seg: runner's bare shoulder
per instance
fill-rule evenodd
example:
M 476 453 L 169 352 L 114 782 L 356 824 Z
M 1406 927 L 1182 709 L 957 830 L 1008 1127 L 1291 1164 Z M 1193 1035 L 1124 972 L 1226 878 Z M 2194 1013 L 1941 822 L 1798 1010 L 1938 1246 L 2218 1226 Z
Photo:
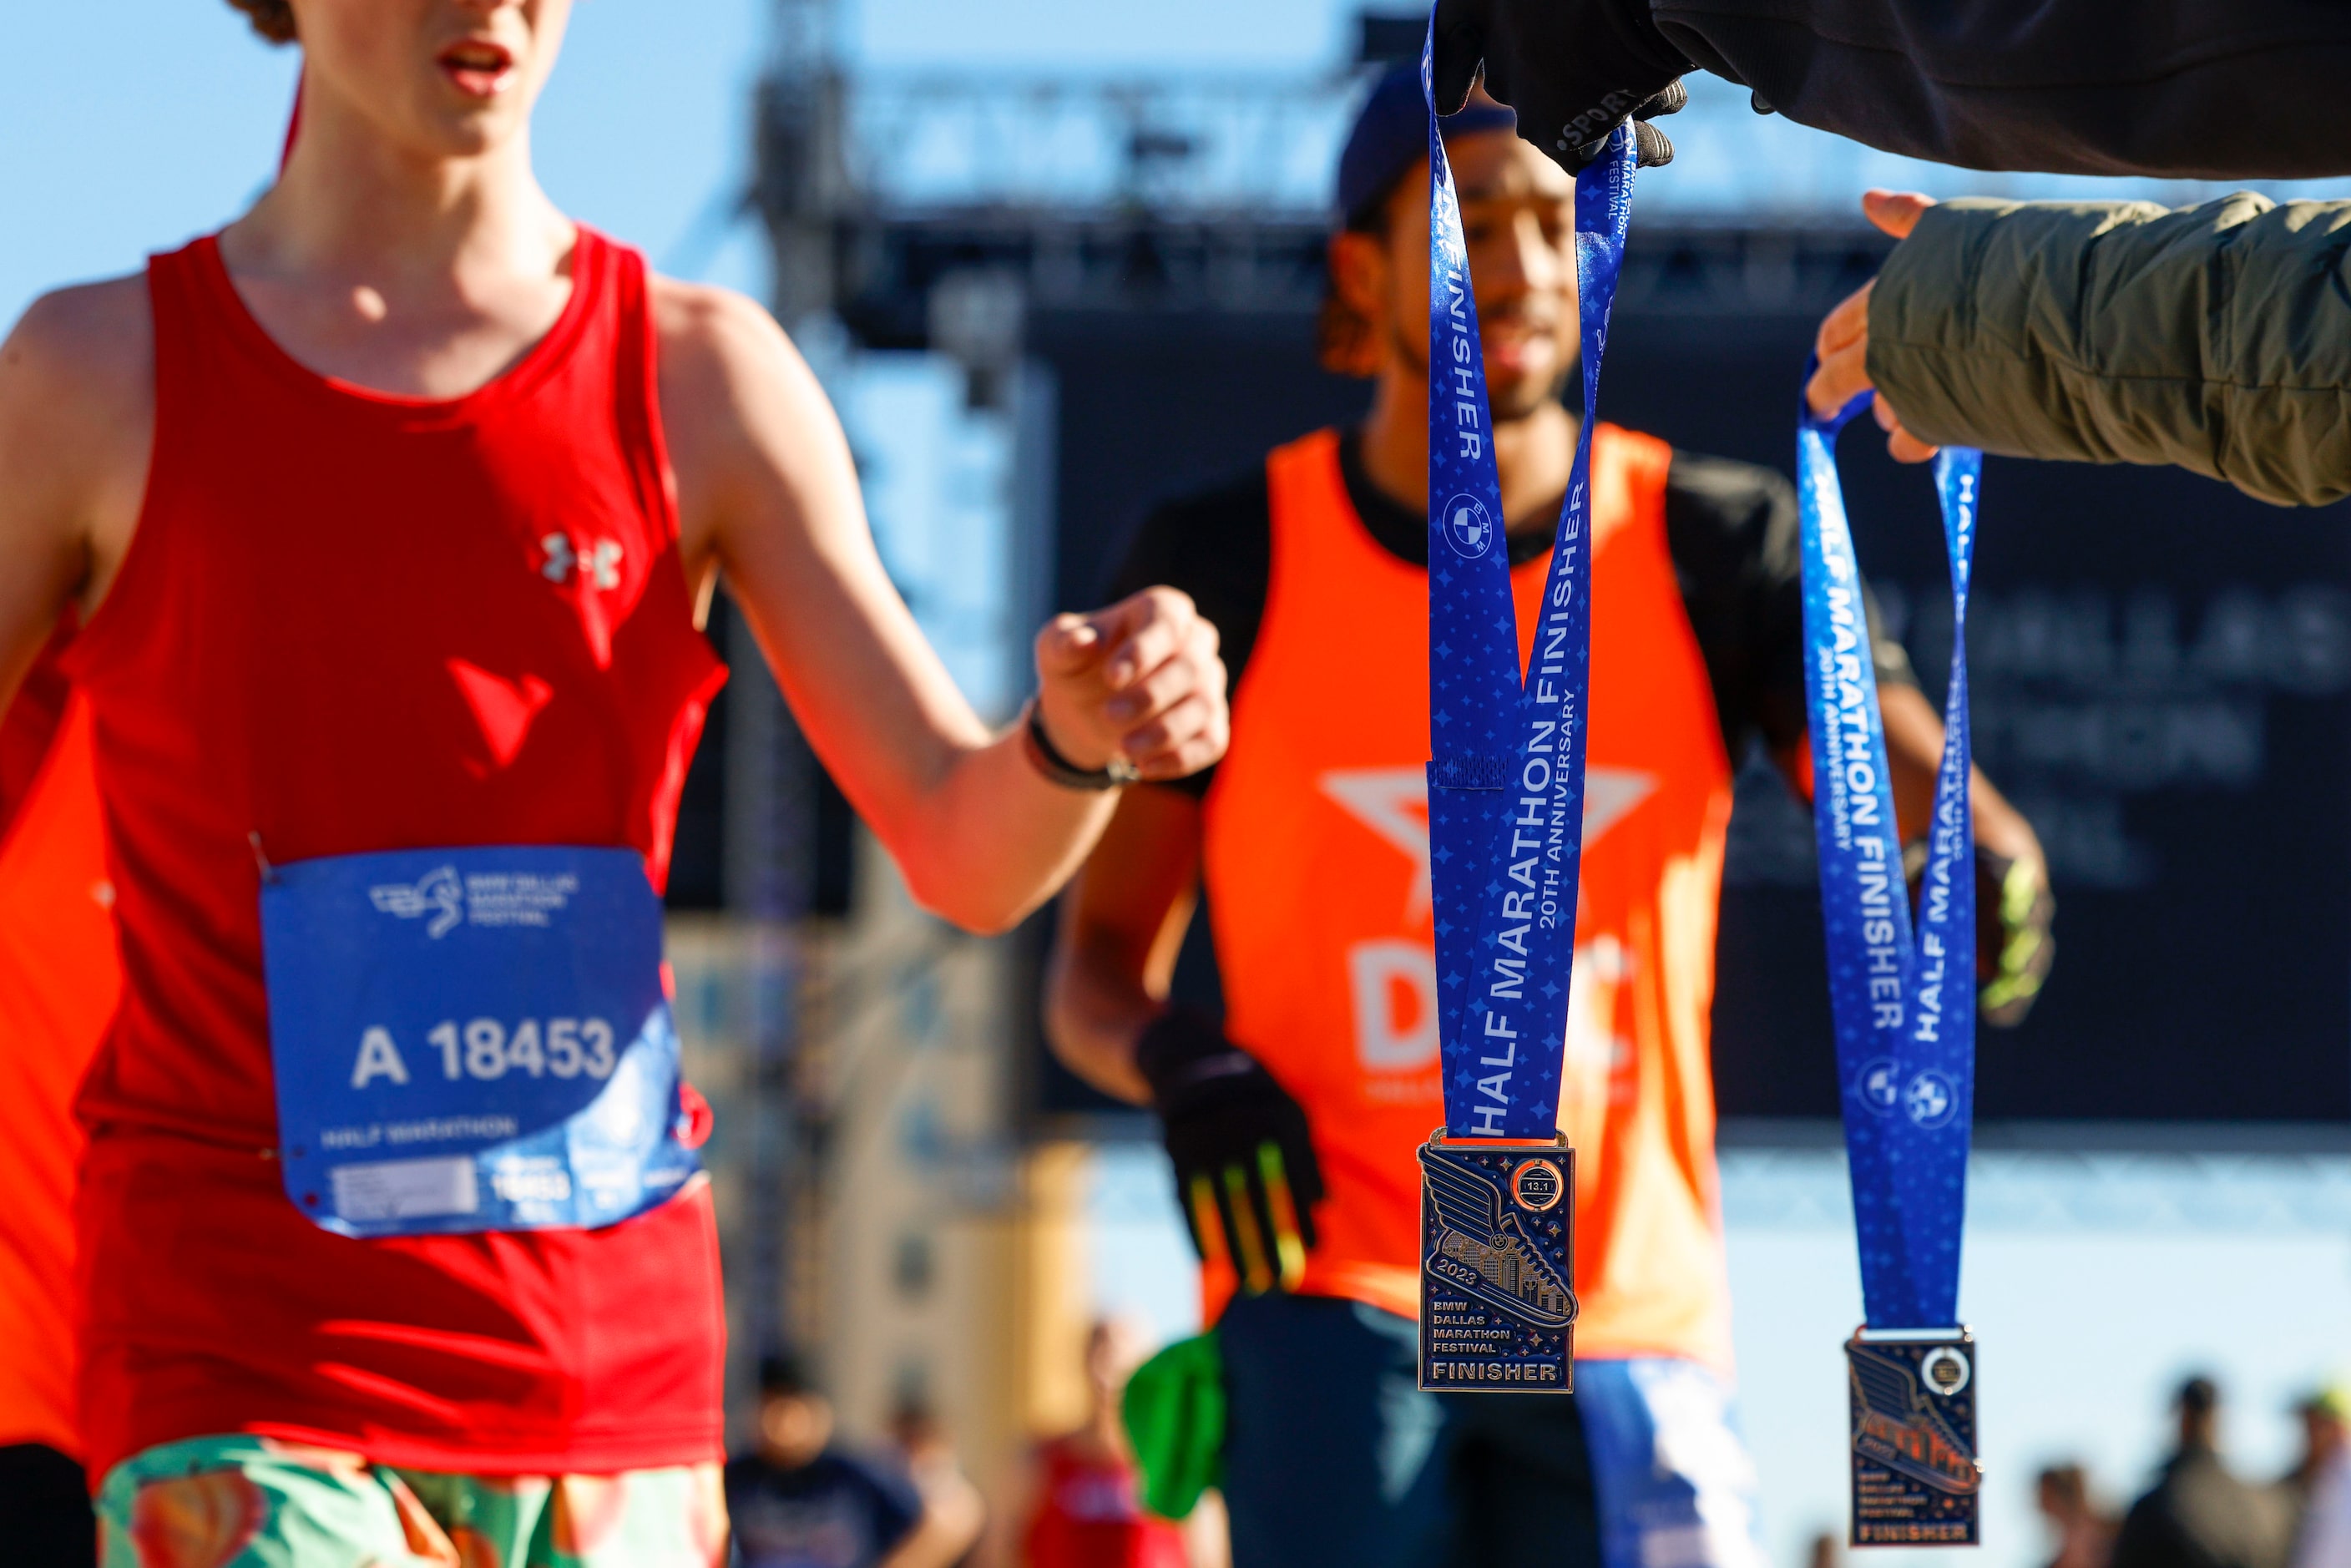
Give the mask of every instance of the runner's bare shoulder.
M 812 527 L 840 510 L 822 500 L 831 491 L 854 483 L 846 444 L 821 386 L 782 328 L 764 307 L 735 290 L 655 276 L 648 284 L 659 354 L 660 398 L 691 556 L 700 501 L 751 509 Z
M 68 529 L 87 556 L 89 589 L 103 590 L 130 539 L 143 493 L 155 417 L 153 323 L 143 274 L 58 289 L 37 298 L 0 343 L 0 470 L 7 473 L 9 497 L 0 504 L 0 528 L 23 538 Z
M 766 308 L 744 294 L 724 287 L 655 276 L 649 280 L 649 294 L 661 355 L 662 392 L 665 408 L 674 400 L 703 406 L 702 412 L 715 413 L 723 408 L 739 419 L 771 399 L 822 402 L 821 389 L 788 335 Z
M 0 344 L 0 392 L 9 415 L 66 423 L 96 412 L 119 417 L 135 412 L 141 423 L 152 423 L 154 351 L 152 317 L 144 273 L 57 289 L 36 298 Z

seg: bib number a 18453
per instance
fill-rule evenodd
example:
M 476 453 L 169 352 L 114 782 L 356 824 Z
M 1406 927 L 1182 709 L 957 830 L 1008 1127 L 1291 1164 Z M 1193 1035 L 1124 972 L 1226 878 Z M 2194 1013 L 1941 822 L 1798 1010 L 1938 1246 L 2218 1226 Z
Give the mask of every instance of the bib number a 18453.
M 284 1183 L 290 1201 L 320 1227 L 359 1237 L 605 1226 L 665 1201 L 698 1169 L 681 1103 L 677 1044 L 661 971 L 661 909 L 633 851 L 520 845 L 329 857 L 272 868 L 262 888 L 262 922 Z

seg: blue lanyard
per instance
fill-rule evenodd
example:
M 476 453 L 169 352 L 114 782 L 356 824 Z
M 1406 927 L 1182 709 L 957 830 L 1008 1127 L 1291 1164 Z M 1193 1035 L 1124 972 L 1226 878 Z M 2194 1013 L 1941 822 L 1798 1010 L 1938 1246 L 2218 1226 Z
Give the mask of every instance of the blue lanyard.
M 1584 413 L 1540 614 L 1531 662 L 1520 680 L 1514 606 L 1478 323 L 1456 193 L 1432 97 L 1430 102 L 1429 505 L 1430 740 L 1427 788 L 1447 1134 L 1453 1137 L 1552 1138 L 1557 1124 L 1579 880 L 1589 684 L 1591 544 L 1589 476 L 1599 371 L 1625 245 L 1636 155 L 1628 126 L 1576 180 L 1575 215 Z M 1428 95 L 1431 66 L 1425 50 L 1422 84 Z
M 1946 447 L 1934 462 L 1953 590 L 1954 637 L 1941 755 L 1915 942 L 1858 571 L 1833 451 L 1836 433 L 1867 405 L 1867 393 L 1825 419 L 1802 412 L 1797 443 L 1802 535 L 1807 692 L 1821 887 L 1844 1128 L 1868 1325 L 1873 1330 L 1938 1328 L 1955 1324 L 1974 1078 L 1975 898 L 1965 633 L 1981 458 L 1975 450 Z

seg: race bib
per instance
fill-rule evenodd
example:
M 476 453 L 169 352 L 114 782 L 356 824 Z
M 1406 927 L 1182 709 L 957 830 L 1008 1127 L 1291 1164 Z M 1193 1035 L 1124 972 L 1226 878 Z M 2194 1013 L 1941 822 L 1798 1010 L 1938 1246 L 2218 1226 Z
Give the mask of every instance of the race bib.
M 677 1042 L 662 977 L 662 909 L 634 851 L 601 848 L 499 847 L 340 855 L 274 867 L 261 888 L 261 920 L 284 1186 L 293 1205 L 319 1227 L 355 1238 L 602 1227 L 640 1213 L 671 1197 L 700 1167 L 684 1133 Z

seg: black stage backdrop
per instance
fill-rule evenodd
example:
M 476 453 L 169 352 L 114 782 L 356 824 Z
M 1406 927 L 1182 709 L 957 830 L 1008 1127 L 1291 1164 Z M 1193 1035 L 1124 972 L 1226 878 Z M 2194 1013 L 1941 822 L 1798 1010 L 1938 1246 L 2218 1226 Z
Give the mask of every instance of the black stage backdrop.
M 2060 903 L 2058 966 L 2046 994 L 2022 1029 L 1981 1031 L 1978 1115 L 1989 1120 L 2351 1122 L 2351 517 L 2343 509 L 2278 511 L 2180 472 L 1993 460 L 1987 462 L 1970 644 L 1978 759 L 2031 817 L 2051 850 Z M 1065 606 L 1090 604 L 1150 504 L 1237 471 L 1290 435 L 1358 413 L 1366 389 L 1317 371 L 1304 315 L 1107 312 L 1033 317 L 1029 347 L 1059 379 L 1057 594 Z M 1720 1111 L 1728 1117 L 1834 1117 L 1836 1095 L 1808 817 L 1752 758 L 1742 777 L 1724 897 L 1714 1053 Z M 1601 397 L 1605 416 L 1687 447 L 1791 470 L 1796 380 L 1821 309 L 1853 279 L 1818 277 L 1759 308 L 1751 289 L 1695 300 L 1667 287 L 1675 259 L 1652 244 L 1645 291 L 1637 230 L 1625 306 L 1618 313 Z M 1846 492 L 1861 555 L 1929 693 L 1940 701 L 1951 623 L 1935 502 L 1926 473 L 1892 465 L 1870 429 L 1855 428 L 1844 444 Z M 1109 1108 L 1041 1060 L 1033 1101 L 1048 1115 Z M 1180 984 L 1212 997 L 1214 977 L 1197 921 Z

